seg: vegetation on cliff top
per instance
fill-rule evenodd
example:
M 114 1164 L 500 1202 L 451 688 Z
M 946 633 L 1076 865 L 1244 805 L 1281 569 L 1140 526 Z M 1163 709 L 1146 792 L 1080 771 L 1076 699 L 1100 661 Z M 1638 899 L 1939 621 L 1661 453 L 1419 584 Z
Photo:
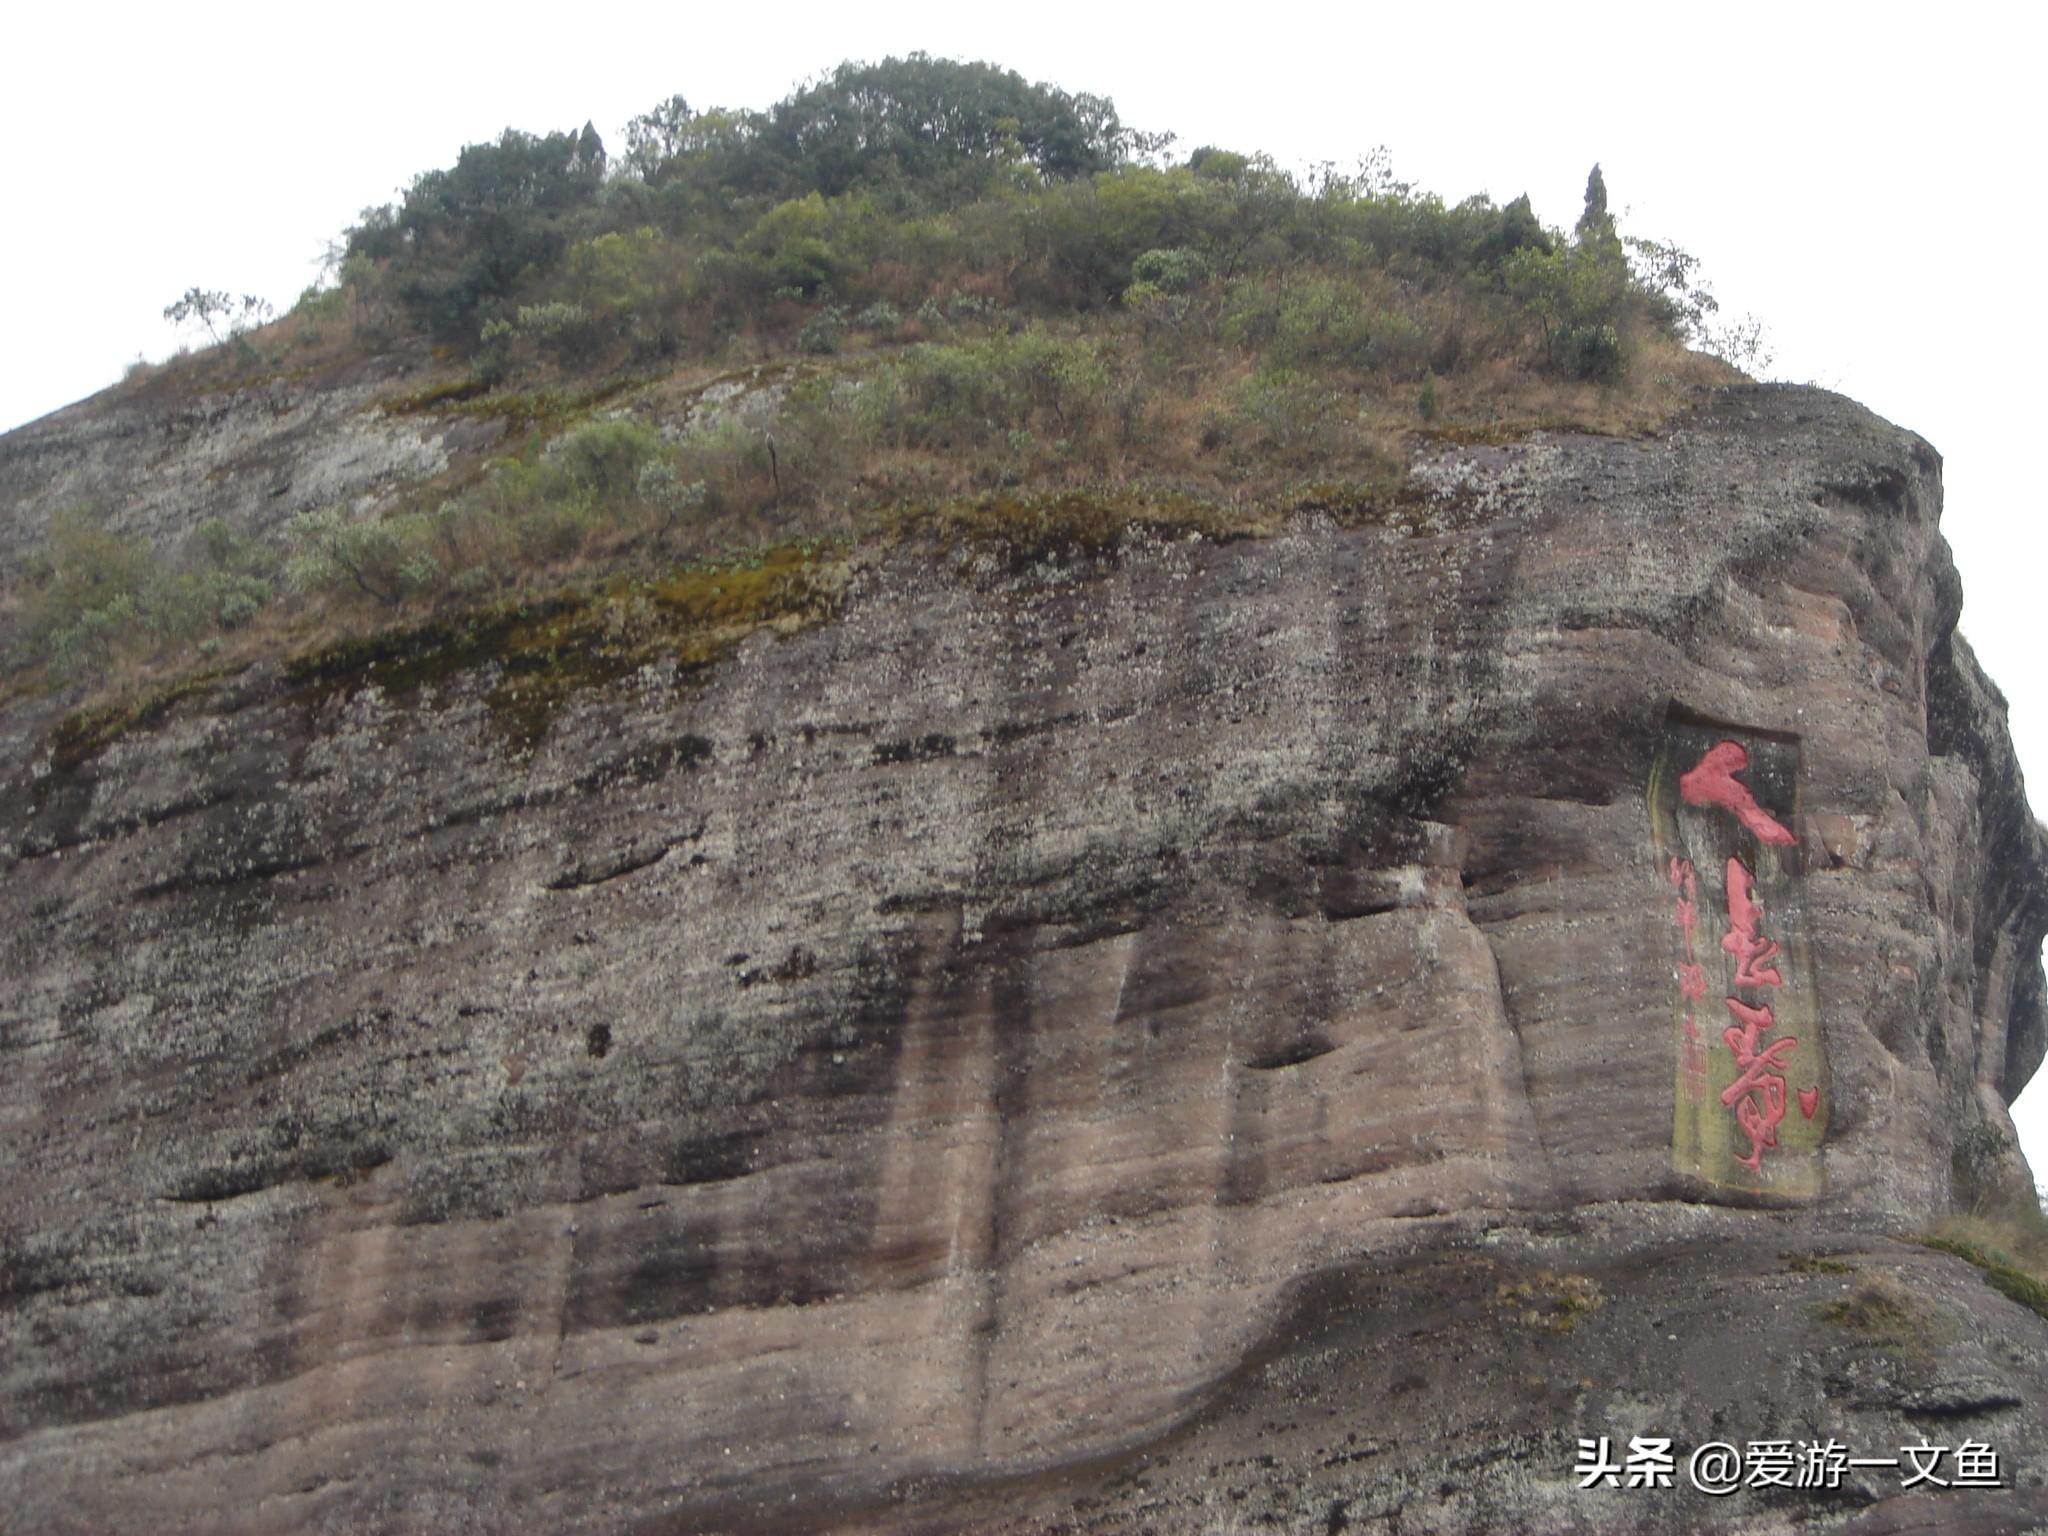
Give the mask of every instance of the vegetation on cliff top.
M 487 421 L 498 434 L 490 456 L 367 505 L 334 506 L 298 520 L 281 546 L 209 523 L 165 559 L 148 557 L 106 531 L 103 507 L 62 517 L 0 612 L 14 664 L 61 678 L 102 675 L 127 657 L 232 650 L 313 604 L 345 632 L 519 600 L 566 581 L 660 572 L 798 538 L 1006 534 L 1005 509 L 1063 507 L 1096 530 L 1134 519 L 1255 532 L 1292 507 L 1384 503 L 1398 494 L 1410 437 L 1510 433 L 1541 425 L 1635 431 L 1664 419 L 1695 385 L 1728 372 L 1685 347 L 1711 344 L 1713 303 L 1684 252 L 1619 235 L 1596 167 L 1574 230 L 1544 227 L 1525 198 L 1447 203 L 1395 179 L 1382 157 L 1297 178 L 1263 157 L 1203 146 L 1184 156 L 1123 123 L 1109 100 L 1032 84 L 1003 69 L 918 56 L 843 66 L 765 111 L 698 111 L 675 97 L 634 120 L 616 157 L 590 127 L 476 143 L 347 232 L 335 287 L 310 293 L 276 325 L 242 331 L 134 387 L 214 390 L 395 351 L 433 359 L 431 381 L 385 409 Z

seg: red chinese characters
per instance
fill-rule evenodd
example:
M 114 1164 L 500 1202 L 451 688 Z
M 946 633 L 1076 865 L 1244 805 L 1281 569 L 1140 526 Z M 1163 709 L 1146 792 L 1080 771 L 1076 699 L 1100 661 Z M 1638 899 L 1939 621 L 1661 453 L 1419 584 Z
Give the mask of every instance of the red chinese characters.
M 1669 860 L 1668 878 L 1679 894 L 1676 899 L 1676 919 L 1683 935 L 1685 960 L 1677 969 L 1681 994 L 1688 1000 L 1688 1032 L 1691 1028 L 1691 1003 L 1704 999 L 1706 992 L 1704 968 L 1696 961 L 1695 936 L 1697 927 L 1696 876 L 1692 862 L 1674 857 Z
M 1748 768 L 1748 751 L 1736 741 L 1723 741 L 1708 750 L 1697 765 L 1679 778 L 1679 791 L 1687 804 L 1728 810 L 1758 841 L 1768 845 L 1791 846 L 1797 842 L 1793 834 L 1760 806 L 1751 790 L 1734 776 Z
M 1737 1123 L 1752 1144 L 1749 1154 L 1737 1156 L 1736 1161 L 1759 1175 L 1764 1151 L 1777 1145 L 1777 1127 L 1784 1119 L 1787 1103 L 1787 1081 L 1782 1075 L 1797 1038 L 1786 1036 L 1764 1043 L 1761 1036 L 1776 1025 L 1769 1005 L 1753 1007 L 1733 998 L 1725 998 L 1725 1005 L 1738 1022 L 1723 1031 L 1723 1037 L 1735 1058 L 1738 1075 L 1720 1095 L 1722 1104 L 1735 1109 Z
M 1726 891 L 1729 931 L 1721 940 L 1721 948 L 1736 958 L 1734 985 L 1739 987 L 1782 986 L 1782 977 L 1773 964 L 1780 948 L 1775 942 L 1762 937 L 1758 930 L 1763 907 L 1756 899 L 1753 877 L 1740 859 L 1732 856 L 1727 860 Z
M 1677 969 L 1680 992 L 1685 1001 L 1684 1039 L 1681 1045 L 1681 1067 L 1687 1098 L 1697 1101 L 1706 1090 L 1706 1053 L 1695 1022 L 1694 1005 L 1706 996 L 1705 971 L 1696 958 L 1695 937 L 1698 921 L 1696 897 L 1697 887 L 1695 868 L 1690 861 L 1674 857 L 1669 860 L 1668 878 L 1676 890 L 1676 920 L 1684 938 L 1684 959 Z
M 1748 1152 L 1735 1154 L 1735 1162 L 1761 1177 L 1764 1153 L 1776 1146 L 1791 1096 L 1786 1075 L 1799 1042 L 1795 1036 L 1775 1034 L 1777 1023 L 1771 1003 L 1730 994 L 1722 1000 L 1733 1021 L 1721 1033 L 1733 1060 L 1734 1075 L 1719 1095 L 1748 1143 Z M 1739 855 L 1725 860 L 1726 930 L 1718 945 L 1732 960 L 1731 993 L 1783 987 L 1779 944 L 1764 931 L 1765 914 L 1753 870 Z M 1740 743 L 1726 739 L 1709 748 L 1678 782 L 1683 801 L 1693 806 L 1726 811 L 1763 846 L 1792 846 L 1794 834 L 1759 804 L 1751 790 L 1736 777 L 1747 769 L 1750 755 Z M 1680 1061 L 1688 1093 L 1696 1093 L 1692 1058 L 1703 1056 L 1692 1008 L 1706 996 L 1706 978 L 1695 951 L 1694 936 L 1698 920 L 1695 873 L 1691 862 L 1672 857 L 1667 874 L 1678 891 L 1678 923 L 1685 937 L 1685 957 L 1677 972 L 1686 1011 Z M 1810 1120 L 1818 1110 L 1818 1088 L 1805 1088 L 1796 1095 L 1802 1114 Z

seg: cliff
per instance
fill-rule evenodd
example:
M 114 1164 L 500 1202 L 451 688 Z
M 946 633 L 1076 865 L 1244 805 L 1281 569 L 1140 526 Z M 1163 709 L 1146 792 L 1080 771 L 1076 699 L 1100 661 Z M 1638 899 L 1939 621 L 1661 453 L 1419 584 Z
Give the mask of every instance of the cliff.
M 1661 435 L 1419 447 L 1406 499 L 1367 515 L 1303 512 L 1273 536 L 1230 538 L 1136 523 L 1117 541 L 901 542 L 817 556 L 786 619 L 603 670 L 447 632 L 251 665 L 95 718 L 33 696 L 0 710 L 0 1132 L 14 1175 L 0 1191 L 0 1501 L 14 1530 L 877 1529 L 1689 1530 L 1708 1517 L 1773 1529 L 1993 1529 L 2048 1514 L 2048 1324 L 1959 1260 L 1899 1240 L 1950 1207 L 1959 1144 L 1992 1126 L 2041 1061 L 2048 846 L 2026 803 L 1997 694 L 1962 642 L 1934 450 L 1835 395 L 1757 385 L 1723 390 Z M 83 406 L 0 441 L 9 557 L 86 477 L 135 485 L 133 530 L 160 537 L 204 508 L 258 528 L 312 476 L 327 499 L 465 451 L 436 429 L 364 425 L 350 403 L 227 397 L 177 422 Z M 1864 1457 L 1927 1435 L 1995 1444 L 2005 1488 L 1903 1492 L 1893 1471 L 1859 1467 L 1836 1492 L 1576 1489 L 1580 1437 L 1759 1440 L 1835 1435 Z

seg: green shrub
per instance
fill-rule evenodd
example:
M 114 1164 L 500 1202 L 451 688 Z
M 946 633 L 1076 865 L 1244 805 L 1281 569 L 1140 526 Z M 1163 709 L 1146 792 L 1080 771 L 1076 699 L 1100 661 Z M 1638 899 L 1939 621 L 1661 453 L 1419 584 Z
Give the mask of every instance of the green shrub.
M 1192 348 L 1213 344 L 1216 336 L 1216 305 L 1201 293 L 1170 293 L 1150 285 L 1134 283 L 1124 294 L 1124 307 L 1136 324 L 1145 346 L 1147 359 L 1156 371 L 1174 369 L 1191 360 Z
M 17 664 L 47 663 L 63 676 L 83 675 L 109 666 L 124 654 L 144 654 L 249 623 L 272 597 L 271 555 L 216 517 L 199 524 L 168 556 L 157 557 L 142 541 L 117 533 L 87 509 L 71 508 L 54 516 L 42 544 L 28 557 L 14 658 Z
M 444 573 L 424 547 L 422 518 L 358 520 L 340 508 L 325 508 L 299 515 L 290 525 L 291 552 L 286 563 L 286 579 L 299 591 L 311 593 L 351 588 L 387 607 L 396 605 L 411 593 L 435 585 Z
M 828 305 L 812 316 L 800 329 L 796 339 L 799 350 L 812 355 L 830 354 L 837 350 L 844 337 L 847 326 L 847 313 L 843 306 Z
M 966 448 L 1004 442 L 1014 429 L 1034 430 L 1051 439 L 1120 438 L 1134 428 L 1140 397 L 1136 385 L 1113 375 L 1101 345 L 1092 339 L 1063 339 L 1036 325 L 1016 335 L 915 346 L 877 373 L 860 394 L 859 407 L 864 424 L 883 442 L 926 448 Z
M 868 442 L 858 411 L 859 385 L 850 379 L 816 376 L 797 381 L 787 389 L 764 430 L 776 449 L 771 488 L 780 503 L 813 507 L 844 491 Z
M 636 483 L 636 493 L 641 500 L 661 517 L 659 532 L 665 535 L 682 519 L 700 511 L 708 502 L 709 488 L 704 480 L 685 481 L 673 460 L 661 459 L 643 465 Z
M 180 628 L 187 631 L 211 625 L 228 631 L 250 622 L 274 596 L 275 557 L 272 551 L 217 517 L 202 521 L 187 538 L 169 571 L 187 617 Z
M 1208 262 L 1199 252 L 1182 247 L 1168 249 L 1152 249 L 1141 254 L 1131 263 L 1132 288 L 1140 288 L 1167 294 L 1182 294 L 1208 278 Z
M 453 167 L 417 177 L 400 205 L 370 210 L 348 237 L 348 254 L 378 264 L 396 299 L 426 331 L 450 341 L 474 342 L 491 311 L 513 300 L 532 273 L 555 269 L 580 221 L 590 216 L 604 181 L 605 151 L 596 133 L 586 124 L 581 132 L 534 135 L 508 129 L 497 142 L 466 146 Z
M 1505 285 L 1525 314 L 1539 326 L 1545 363 L 1554 373 L 1572 379 L 1611 383 L 1625 371 L 1628 358 L 1626 332 L 1632 312 L 1639 314 L 1643 307 L 1617 243 L 1603 241 L 1589 246 L 1545 251 L 1531 247 L 1514 251 L 1501 266 Z
M 637 536 L 668 525 L 682 508 L 684 480 L 674 479 L 675 453 L 652 429 L 623 417 L 586 423 L 560 436 L 542 453 L 500 461 L 482 481 L 455 499 L 366 519 L 332 507 L 302 516 L 292 524 L 287 576 L 300 591 L 362 594 L 386 606 L 449 589 L 469 571 L 484 570 L 492 582 L 512 578 L 526 568 L 570 561 L 588 552 L 595 540 L 616 535 Z M 665 502 L 654 502 L 648 492 L 670 495 Z
M 1225 432 L 1234 445 L 1291 460 L 1314 459 L 1326 455 L 1334 446 L 1337 425 L 1335 403 L 1327 388 L 1307 373 L 1282 367 L 1268 367 L 1248 378 L 1235 392 L 1232 415 L 1225 424 Z
M 590 312 L 580 304 L 558 300 L 518 307 L 513 328 L 518 335 L 532 341 L 541 351 L 553 354 L 570 363 L 579 363 L 591 359 L 597 352 L 601 338 Z M 486 337 L 491 333 L 487 322 Z
M 1611 324 L 1573 326 L 1560 332 L 1553 341 L 1550 356 L 1555 369 L 1567 378 L 1609 384 L 1619 379 L 1625 370 L 1626 357 L 1621 332 Z
M 101 659 L 109 622 L 126 623 L 138 616 L 152 566 L 145 549 L 107 528 L 103 520 L 84 507 L 70 507 L 53 514 L 43 541 L 26 562 L 28 577 L 23 603 L 24 643 L 32 659 L 63 657 L 83 664 Z
M 568 299 L 585 312 L 595 345 L 623 344 L 635 358 L 668 356 L 681 344 L 693 270 L 685 251 L 653 227 L 642 226 L 627 230 L 612 231 L 571 246 L 565 259 L 563 287 Z
M 402 311 L 439 339 L 488 349 L 484 372 L 513 372 L 532 359 L 592 367 L 624 347 L 638 357 L 713 351 L 737 339 L 828 354 L 840 344 L 835 322 L 796 308 L 836 300 L 868 331 L 894 331 L 912 306 L 927 338 L 1121 303 L 1171 352 L 1207 311 L 1159 300 L 1205 296 L 1214 279 L 1234 284 L 1228 330 L 1272 367 L 1370 371 L 1405 382 L 1462 368 L 1468 353 L 1449 315 L 1470 307 L 1490 334 L 1517 322 L 1516 349 L 1555 375 L 1609 381 L 1624 373 L 1637 338 L 1654 331 L 1703 339 L 1706 291 L 1684 253 L 1636 241 L 1634 271 L 1596 175 L 1575 239 L 1544 228 L 1524 195 L 1501 207 L 1482 194 L 1450 205 L 1395 178 L 1381 152 L 1345 174 L 1327 167 L 1299 180 L 1265 158 L 1204 146 L 1180 166 L 1137 163 L 1133 153 L 1151 141 L 1120 126 L 1111 103 L 1030 85 L 1003 71 L 918 57 L 844 67 L 764 112 L 697 112 L 675 97 L 634 122 L 626 175 L 607 178 L 595 133 L 503 136 L 418 179 L 400 206 L 370 211 L 350 234 L 345 286 L 357 316 Z
M 715 516 L 746 512 L 771 504 L 776 498 L 775 482 L 779 472 L 779 455 L 771 459 L 768 434 L 732 416 L 693 428 L 676 444 L 674 456 L 678 480 L 685 485 L 702 485 L 705 489 L 699 504 L 706 515 Z
M 1001 324 L 1006 318 L 1002 305 L 985 295 L 965 293 L 956 289 L 948 294 L 944 308 L 944 318 L 951 326 Z
M 1222 326 L 1225 338 L 1259 352 L 1269 365 L 1284 369 L 1313 369 L 1330 365 L 1384 373 L 1399 379 L 1417 379 L 1427 369 L 1434 338 L 1412 314 L 1378 308 L 1368 300 L 1357 279 L 1318 272 L 1289 274 L 1274 282 L 1246 281 L 1233 286 Z
M 1033 200 L 1035 217 L 1020 229 L 1027 261 L 1027 288 L 1038 301 L 1064 307 L 1089 307 L 1115 299 L 1128 285 L 1136 259 L 1149 251 L 1202 246 L 1205 218 L 1215 202 L 1210 188 L 1186 172 L 1132 167 L 1085 182 L 1046 190 Z
M 1429 373 L 1432 358 L 1438 349 L 1438 339 L 1422 321 L 1410 314 L 1385 309 L 1376 314 L 1365 351 L 1367 367 L 1397 380 L 1412 382 Z
M 548 457 L 570 489 L 585 490 L 599 502 L 617 505 L 629 500 L 634 494 L 643 467 L 663 456 L 668 451 L 658 431 L 622 416 L 581 425 L 563 434 L 554 444 Z
M 809 300 L 872 260 L 877 217 L 873 202 L 863 194 L 827 199 L 812 191 L 806 196 L 779 204 L 761 217 L 740 243 L 739 250 L 764 262 L 776 286 Z

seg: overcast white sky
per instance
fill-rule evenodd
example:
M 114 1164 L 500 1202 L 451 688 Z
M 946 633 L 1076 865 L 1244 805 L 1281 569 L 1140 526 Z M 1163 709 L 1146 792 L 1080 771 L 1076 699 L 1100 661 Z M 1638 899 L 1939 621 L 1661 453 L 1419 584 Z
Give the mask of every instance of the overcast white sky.
M 2048 782 L 2048 694 L 2032 636 L 2041 552 L 2039 387 L 2027 381 L 2048 352 L 2040 109 L 2042 14 L 2021 6 L 1519 4 L 1183 7 L 1084 5 L 448 5 L 360 0 L 345 6 L 24 7 L 8 19 L 0 62 L 0 142 L 9 146 L 0 285 L 6 300 L 0 430 L 103 388 L 139 353 L 159 357 L 175 340 L 160 311 L 192 284 L 264 294 L 282 310 L 315 275 L 323 247 L 370 204 L 509 125 L 537 131 L 594 123 L 616 149 L 625 119 L 677 91 L 696 105 L 764 106 L 837 61 L 913 51 L 992 60 L 1036 79 L 1113 96 L 1126 123 L 1305 163 L 1390 148 L 1397 173 L 1446 197 L 1530 194 L 1546 223 L 1570 225 L 1595 160 L 1628 232 L 1674 240 L 1701 258 L 1727 309 L 1767 320 L 1781 377 L 1835 387 L 1929 438 L 1946 457 L 1947 530 L 1966 584 L 1965 631 L 2008 696 L 2022 762 Z M 2048 1176 L 2048 1085 L 2020 1104 L 2034 1166 Z

